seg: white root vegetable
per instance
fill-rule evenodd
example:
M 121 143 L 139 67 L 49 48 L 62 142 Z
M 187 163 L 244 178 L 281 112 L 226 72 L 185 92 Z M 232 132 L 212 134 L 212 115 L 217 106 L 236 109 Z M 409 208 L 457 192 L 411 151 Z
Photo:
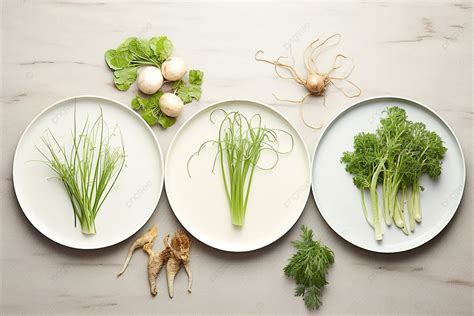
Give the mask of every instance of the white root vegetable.
M 184 264 L 184 266 L 185 270 L 188 276 L 188 292 L 191 293 L 192 291 L 192 285 L 193 279 L 191 270 L 189 264 L 189 262 L 188 262 Z
M 181 98 L 172 93 L 165 93 L 160 97 L 159 101 L 159 105 L 162 112 L 168 116 L 172 117 L 176 117 L 180 115 L 183 109 L 184 105 L 184 104 Z
M 166 59 L 161 66 L 161 68 L 162 74 L 165 79 L 169 81 L 176 81 L 182 79 L 185 74 L 187 70 L 184 62 L 181 58 L 177 57 L 171 57 L 167 59 Z
M 179 260 L 172 256 L 171 256 L 167 262 L 167 267 L 166 265 L 167 273 L 167 277 L 168 291 L 170 298 L 173 298 L 174 292 L 174 281 L 175 277 L 181 266 L 181 264 Z
M 183 264 L 188 275 L 188 291 L 191 292 L 192 284 L 192 274 L 189 265 L 190 239 L 183 231 L 179 230 L 174 235 L 169 245 L 170 249 L 170 256 L 166 266 L 167 272 L 167 276 L 168 290 L 170 298 L 172 298 L 174 294 L 174 280 L 177 273 Z
M 159 68 L 152 66 L 146 66 L 141 69 L 137 79 L 137 86 L 140 91 L 146 94 L 150 95 L 155 93 L 162 87 L 163 83 L 163 76 L 161 71 Z
M 168 260 L 170 256 L 170 249 L 168 245 L 168 235 L 164 239 L 165 249 L 159 253 L 154 253 L 152 249 L 153 243 L 148 243 L 144 245 L 143 249 L 149 256 L 148 261 L 148 265 L 147 269 L 149 282 L 150 286 L 150 292 L 154 297 L 157 293 L 157 283 L 156 279 L 162 267 Z
M 125 271 L 130 261 L 134 251 L 139 248 L 143 247 L 145 244 L 152 243 L 155 238 L 156 238 L 157 234 L 157 229 L 155 224 L 152 228 L 134 242 L 129 249 L 126 259 L 121 270 L 118 274 L 118 276 L 121 276 Z

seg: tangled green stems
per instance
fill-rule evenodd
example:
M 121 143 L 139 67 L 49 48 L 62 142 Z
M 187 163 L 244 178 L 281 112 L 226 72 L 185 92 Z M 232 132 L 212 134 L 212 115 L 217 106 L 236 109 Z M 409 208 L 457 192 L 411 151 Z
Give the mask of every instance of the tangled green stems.
M 74 109 L 74 116 L 73 143 L 68 154 L 64 145 L 60 144 L 49 128 L 41 138 L 48 151 L 44 152 L 37 147 L 38 150 L 46 160 L 44 161 L 56 174 L 63 184 L 70 199 L 74 215 L 74 226 L 79 220 L 83 234 L 92 235 L 96 233 L 95 220 L 97 214 L 120 174 L 125 163 L 125 151 L 122 136 L 117 126 L 113 129 L 112 133 L 108 133 L 108 129 L 104 124 L 102 108 L 98 117 L 91 125 L 88 118 L 81 131 L 77 134 L 76 121 L 76 109 Z M 121 138 L 121 147 L 111 147 L 111 139 L 118 130 Z
M 198 150 L 189 157 L 187 164 L 187 169 L 189 177 L 191 177 L 189 168 L 190 162 L 193 157 L 198 155 L 207 144 L 212 144 L 217 145 L 217 149 L 212 170 L 214 172 L 218 159 L 220 166 L 221 172 L 224 183 L 225 190 L 231 213 L 232 224 L 238 226 L 242 226 L 244 222 L 253 176 L 256 168 L 263 170 L 271 170 L 277 165 L 280 155 L 287 154 L 293 150 L 294 144 L 293 136 L 289 132 L 279 129 L 270 129 L 262 125 L 261 115 L 255 114 L 249 119 L 238 111 L 228 113 L 222 109 L 216 109 L 210 113 L 210 120 L 214 125 L 216 122 L 213 117 L 216 112 L 221 112 L 225 115 L 220 124 L 219 131 L 217 140 L 209 140 L 203 143 Z M 266 167 L 258 165 L 261 155 L 263 151 L 268 151 L 274 154 L 275 160 L 271 165 Z M 289 150 L 285 151 L 279 150 L 280 144 L 278 140 L 278 132 L 288 135 L 291 140 L 291 146 Z

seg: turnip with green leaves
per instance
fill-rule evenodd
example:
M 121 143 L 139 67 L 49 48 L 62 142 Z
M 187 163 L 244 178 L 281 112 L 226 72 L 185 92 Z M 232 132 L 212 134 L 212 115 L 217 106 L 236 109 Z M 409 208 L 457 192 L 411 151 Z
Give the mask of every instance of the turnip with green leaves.
M 139 94 L 132 100 L 132 108 L 139 112 L 143 119 L 150 125 L 160 124 L 164 129 L 172 126 L 183 109 L 184 105 L 200 98 L 203 72 L 198 70 L 190 70 L 188 76 L 188 83 L 183 79 L 188 69 L 182 58 L 176 57 L 171 57 L 173 46 L 170 40 L 165 36 L 154 37 L 149 40 L 132 37 L 127 39 L 116 49 L 109 50 L 104 54 L 108 67 L 114 71 L 114 82 L 117 89 L 125 91 L 137 80 L 137 86 L 140 92 L 149 96 L 147 99 Z
M 160 97 L 159 101 L 159 105 L 162 112 L 167 115 L 171 117 L 176 117 L 180 115 L 182 111 L 184 106 L 183 101 L 179 97 L 172 93 L 165 93 Z
M 181 58 L 177 57 L 171 57 L 166 60 L 163 63 L 161 68 L 162 74 L 165 79 L 169 81 L 174 81 L 182 79 L 186 72 L 187 71 L 186 66 L 184 62 Z
M 150 95 L 155 93 L 162 87 L 163 83 L 163 77 L 160 69 L 156 67 L 152 66 L 148 66 L 141 69 L 138 75 L 137 82 L 137 87 L 142 93 Z

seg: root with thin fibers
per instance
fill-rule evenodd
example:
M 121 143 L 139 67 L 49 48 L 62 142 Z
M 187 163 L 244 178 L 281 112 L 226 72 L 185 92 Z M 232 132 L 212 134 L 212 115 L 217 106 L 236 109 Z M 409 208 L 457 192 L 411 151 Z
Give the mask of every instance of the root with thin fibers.
M 286 63 L 281 60 L 288 57 L 281 56 L 274 60 L 265 59 L 260 56 L 265 53 L 261 50 L 256 52 L 255 57 L 257 61 L 265 62 L 273 65 L 275 72 L 280 78 L 292 80 L 306 88 L 308 92 L 300 100 L 283 99 L 274 95 L 275 98 L 280 101 L 303 104 L 309 96 L 323 96 L 323 102 L 325 105 L 325 93 L 328 86 L 332 86 L 348 98 L 354 98 L 360 96 L 362 92 L 360 88 L 349 79 L 354 67 L 345 75 L 341 77 L 333 76 L 333 72 L 343 66 L 337 63 L 339 59 L 346 59 L 347 57 L 341 54 L 337 54 L 334 58 L 330 70 L 323 72 L 316 67 L 318 58 L 325 48 L 338 45 L 342 37 L 340 34 L 335 34 L 322 41 L 317 39 L 309 44 L 304 51 L 303 58 L 306 71 L 306 77 L 300 76 L 295 68 L 295 60 L 290 46 L 291 63 Z M 336 82 L 344 82 L 355 88 L 355 93 L 348 92 L 339 86 Z M 304 118 L 302 106 L 300 108 L 300 115 L 305 125 L 312 128 L 318 129 L 322 127 L 322 124 L 315 126 L 308 123 Z M 287 75 L 283 75 L 281 71 L 286 71 Z M 329 42 L 334 39 L 337 40 L 333 43 Z

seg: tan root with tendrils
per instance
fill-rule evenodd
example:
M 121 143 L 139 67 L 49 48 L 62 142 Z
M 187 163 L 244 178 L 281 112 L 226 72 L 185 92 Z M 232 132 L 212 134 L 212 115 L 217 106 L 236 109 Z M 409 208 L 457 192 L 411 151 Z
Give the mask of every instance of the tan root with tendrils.
M 169 296 L 172 298 L 174 294 L 174 280 L 177 273 L 182 265 L 184 265 L 185 270 L 188 275 L 188 292 L 191 292 L 192 284 L 192 274 L 189 265 L 189 259 L 190 246 L 191 242 L 188 236 L 182 230 L 178 230 L 174 235 L 172 239 L 169 243 L 170 250 L 170 256 L 166 266 L 167 272 L 167 279 Z
M 168 240 L 169 236 L 166 236 L 163 241 L 166 248 L 159 253 L 155 253 L 152 249 L 154 243 L 148 243 L 143 246 L 143 250 L 149 255 L 148 261 L 148 265 L 147 269 L 149 282 L 150 286 L 150 292 L 154 297 L 157 293 L 157 283 L 156 279 L 162 267 L 168 260 L 170 256 L 170 249 Z
M 156 238 L 157 234 L 157 230 L 156 225 L 153 225 L 152 228 L 134 242 L 129 249 L 126 259 L 121 270 L 118 274 L 118 276 L 122 275 L 125 271 L 130 261 L 134 251 L 137 249 L 142 247 L 149 243 L 152 243 L 155 238 Z
M 309 44 L 304 51 L 303 55 L 304 63 L 307 74 L 305 78 L 301 77 L 297 72 L 295 68 L 295 60 L 290 46 L 291 64 L 289 64 L 281 61 L 287 57 L 281 56 L 274 60 L 270 60 L 260 57 L 264 53 L 261 49 L 255 53 L 255 60 L 268 63 L 274 65 L 275 72 L 280 78 L 293 80 L 306 88 L 308 92 L 299 100 L 284 99 L 280 98 L 273 94 L 276 99 L 280 101 L 284 101 L 294 103 L 303 104 L 309 95 L 319 96 L 324 96 L 326 89 L 329 85 L 333 86 L 346 97 L 350 98 L 359 97 L 362 91 L 357 85 L 348 79 L 354 68 L 353 66 L 345 76 L 338 77 L 331 74 L 342 66 L 337 64 L 338 59 L 346 59 L 347 57 L 341 54 L 337 54 L 334 58 L 331 68 L 326 72 L 321 72 L 316 66 L 316 61 L 322 52 L 323 48 L 327 48 L 338 44 L 342 38 L 340 34 L 335 34 L 322 41 L 317 39 Z M 335 84 L 336 81 L 346 82 L 357 90 L 355 93 L 348 93 L 342 88 Z M 301 106 L 300 113 L 303 123 L 309 127 L 319 129 L 322 125 L 316 127 L 309 124 L 305 121 Z M 290 76 L 285 76 L 280 72 L 283 70 L 287 71 Z M 329 44 L 327 43 L 334 38 L 337 39 L 335 43 Z M 325 96 L 322 103 L 325 104 Z

